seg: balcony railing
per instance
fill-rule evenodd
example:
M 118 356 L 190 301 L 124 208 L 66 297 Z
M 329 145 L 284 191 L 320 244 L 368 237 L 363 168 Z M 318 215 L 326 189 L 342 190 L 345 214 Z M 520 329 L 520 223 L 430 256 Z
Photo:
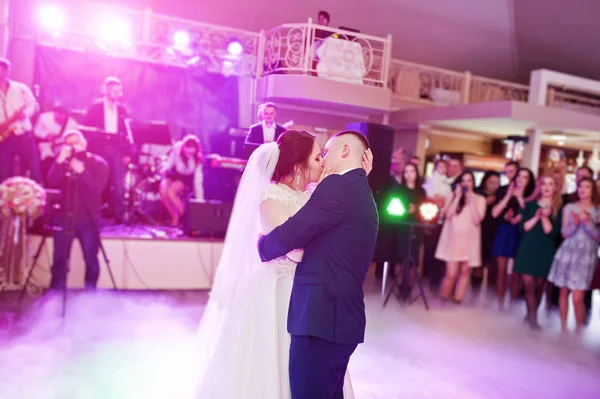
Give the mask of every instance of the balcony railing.
M 469 103 L 491 102 L 498 101 L 513 101 L 528 102 L 529 87 L 525 85 L 508 82 L 477 76 L 473 76 L 470 86 L 469 99 Z
M 596 115 L 600 115 L 600 99 L 580 95 L 571 93 L 567 93 L 551 86 L 548 90 L 547 99 L 547 106 L 551 107 L 571 110 Z
M 258 54 L 257 76 L 266 76 L 272 74 L 299 74 L 319 76 L 340 81 L 386 87 L 391 49 L 391 37 L 384 38 L 316 25 L 309 19 L 308 23 L 292 24 L 284 24 L 260 33 L 260 44 Z
M 469 78 L 468 74 L 456 72 L 428 66 L 394 59 L 391 63 L 391 68 L 388 86 L 394 93 L 395 102 L 400 103 L 408 103 L 416 105 L 430 106 L 439 105 L 454 105 L 465 103 L 464 93 Z

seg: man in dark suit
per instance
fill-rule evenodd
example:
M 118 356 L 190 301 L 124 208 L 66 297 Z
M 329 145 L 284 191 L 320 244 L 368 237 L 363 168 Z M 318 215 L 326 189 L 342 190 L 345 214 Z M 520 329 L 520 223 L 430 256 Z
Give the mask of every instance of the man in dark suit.
M 274 103 L 269 102 L 261 105 L 262 110 L 260 114 L 262 121 L 256 124 L 251 126 L 247 135 L 245 142 L 247 144 L 259 145 L 265 143 L 277 141 L 277 140 L 282 133 L 286 131 L 286 127 L 275 123 L 275 119 L 277 111 Z
M 99 155 L 107 161 L 110 171 L 110 184 L 112 188 L 112 199 L 115 216 L 119 223 L 123 220 L 125 212 L 124 195 L 125 191 L 124 180 L 126 167 L 131 161 L 131 141 L 126 124 L 127 112 L 126 108 L 119 102 L 122 97 L 122 85 L 119 79 L 114 77 L 110 77 L 105 80 L 104 87 L 105 95 L 103 99 L 91 105 L 86 114 L 84 125 L 98 129 L 107 134 L 105 139 L 95 139 L 90 141 L 90 150 Z
M 259 239 L 259 253 L 263 261 L 270 261 L 298 248 L 304 248 L 303 260 L 297 267 L 292 290 L 288 318 L 288 330 L 292 337 L 290 352 L 290 382 L 293 399 L 318 399 L 343 398 L 343 382 L 349 359 L 359 343 L 363 342 L 366 321 L 364 304 L 363 283 L 373 255 L 378 227 L 378 216 L 365 171 L 361 166 L 362 157 L 368 146 L 368 140 L 358 132 L 344 131 L 332 137 L 325 148 L 325 170 L 334 173 L 323 180 L 305 206 L 285 223 Z

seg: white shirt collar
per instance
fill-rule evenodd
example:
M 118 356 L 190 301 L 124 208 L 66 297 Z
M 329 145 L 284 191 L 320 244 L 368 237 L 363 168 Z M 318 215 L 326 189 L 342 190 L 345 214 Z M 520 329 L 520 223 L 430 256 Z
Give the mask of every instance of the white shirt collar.
M 276 125 L 274 121 L 273 123 L 270 127 L 266 125 L 265 121 L 262 122 L 263 134 L 263 139 L 265 143 L 271 142 L 275 141 Z
M 356 167 L 354 168 L 347 169 L 337 174 L 342 175 L 343 175 L 353 170 L 358 169 L 360 168 Z

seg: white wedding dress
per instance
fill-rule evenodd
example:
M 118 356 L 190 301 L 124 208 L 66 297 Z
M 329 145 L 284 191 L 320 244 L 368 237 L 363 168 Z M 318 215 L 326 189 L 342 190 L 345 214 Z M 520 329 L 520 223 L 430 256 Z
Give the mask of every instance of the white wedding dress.
M 254 271 L 243 280 L 248 285 L 243 298 L 227 301 L 210 300 L 203 316 L 199 331 L 199 344 L 200 378 L 196 393 L 198 399 L 291 399 L 288 371 L 290 336 L 287 330 L 287 315 L 296 264 L 301 259 L 302 251 L 294 251 L 287 256 L 247 269 Z M 286 185 L 270 183 L 265 188 L 260 201 L 267 201 L 260 216 L 261 232 L 266 234 L 298 211 L 310 197 L 310 191 L 296 191 Z M 347 373 L 344 384 L 344 398 L 349 399 L 355 398 Z M 256 248 L 257 237 L 247 237 L 248 242 Z

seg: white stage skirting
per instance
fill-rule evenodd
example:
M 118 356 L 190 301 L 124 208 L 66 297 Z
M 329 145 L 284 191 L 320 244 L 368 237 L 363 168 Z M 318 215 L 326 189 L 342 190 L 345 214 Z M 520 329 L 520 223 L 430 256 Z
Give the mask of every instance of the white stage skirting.
M 106 250 L 118 289 L 137 290 L 183 290 L 210 289 L 221 253 L 223 245 L 223 240 L 169 239 L 120 238 L 103 237 L 102 242 Z M 50 286 L 53 240 L 48 237 L 34 270 L 33 279 L 36 285 L 44 287 Z M 69 288 L 84 288 L 85 265 L 79 244 L 76 239 L 72 247 L 68 284 Z M 103 256 L 99 254 L 101 274 L 97 288 L 113 288 Z M 37 236 L 28 236 L 28 266 L 32 264 L 32 259 L 43 237 Z

